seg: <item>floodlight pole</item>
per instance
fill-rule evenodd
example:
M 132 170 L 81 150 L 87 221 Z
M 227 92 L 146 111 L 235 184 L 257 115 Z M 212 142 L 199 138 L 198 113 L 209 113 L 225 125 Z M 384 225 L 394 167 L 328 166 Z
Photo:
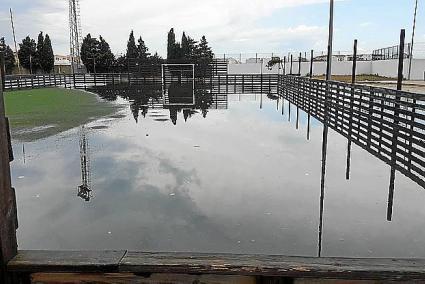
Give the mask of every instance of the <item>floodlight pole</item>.
M 16 40 L 15 30 L 13 18 L 13 13 L 11 7 L 10 9 L 10 16 L 12 31 L 14 42 L 15 50 L 17 61 L 18 69 L 20 74 L 22 73 L 21 70 L 20 61 L 19 61 L 17 45 Z
M 418 0 L 415 1 L 415 6 L 413 23 L 413 27 L 411 43 L 410 49 L 409 62 L 408 76 L 408 80 L 411 80 L 411 74 L 413 55 L 413 50 L 415 33 L 416 25 L 416 21 L 418 4 Z
M 333 36 L 333 26 L 334 4 L 334 0 L 330 0 L 329 26 L 328 48 L 327 63 L 326 80 L 327 86 L 327 90 L 325 94 L 324 105 L 323 133 L 322 142 L 322 158 L 321 177 L 320 200 L 320 208 L 319 229 L 318 252 L 318 257 L 322 257 L 322 247 L 323 225 L 323 220 L 325 188 L 326 164 L 327 152 L 328 130 L 327 119 L 328 98 L 330 91 L 329 81 L 331 80 L 332 76 L 332 58 Z
M 327 66 L 326 80 L 331 80 L 332 76 L 332 63 L 333 43 L 333 30 L 334 10 L 334 0 L 330 0 L 330 8 L 329 27 L 328 47 L 328 56 L 327 61 L 328 59 Z

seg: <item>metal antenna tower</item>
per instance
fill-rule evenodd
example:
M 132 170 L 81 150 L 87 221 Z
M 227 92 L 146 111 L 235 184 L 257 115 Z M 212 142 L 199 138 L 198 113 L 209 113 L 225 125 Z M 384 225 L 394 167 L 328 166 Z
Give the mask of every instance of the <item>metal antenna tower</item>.
M 75 74 L 75 65 L 79 70 L 81 67 L 81 62 L 80 51 L 82 40 L 81 22 L 80 17 L 80 11 L 79 0 L 69 0 L 69 13 L 70 35 L 70 55 L 72 70 Z

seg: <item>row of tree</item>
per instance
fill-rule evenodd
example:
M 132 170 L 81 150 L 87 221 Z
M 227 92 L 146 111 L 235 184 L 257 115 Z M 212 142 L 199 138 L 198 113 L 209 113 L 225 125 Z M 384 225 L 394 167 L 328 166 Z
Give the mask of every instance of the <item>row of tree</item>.
M 180 42 L 176 42 L 176 38 L 175 33 L 173 28 L 171 28 L 168 34 L 167 47 L 167 59 L 194 62 L 200 62 L 209 61 L 213 59 L 214 55 L 211 49 L 208 45 L 208 43 L 205 36 L 202 36 L 199 43 L 189 36 L 187 36 L 184 31 Z
M 130 63 L 130 61 L 133 66 L 136 61 L 138 64 L 159 62 L 163 59 L 156 53 L 152 56 L 148 51 L 148 47 L 140 36 L 136 43 L 133 30 L 130 32 L 126 53 L 117 57 L 112 53 L 109 45 L 101 35 L 99 39 L 93 38 L 89 33 L 83 40 L 81 50 L 81 60 L 89 72 L 108 72 L 112 69 L 116 71 L 122 71 L 127 70 Z
M 129 65 L 153 64 L 162 62 L 162 58 L 156 53 L 152 55 L 141 36 L 138 38 L 137 43 L 133 31 L 131 31 L 127 44 L 127 49 L 125 54 L 117 57 L 112 53 L 110 46 L 106 40 L 100 35 L 98 39 L 88 34 L 83 40 L 81 48 L 81 60 L 89 72 L 108 72 L 112 70 L 121 71 L 128 70 Z M 31 73 L 41 72 L 50 73 L 54 67 L 54 55 L 50 38 L 48 34 L 44 35 L 40 32 L 37 42 L 28 36 L 19 44 L 20 48 L 18 52 L 18 56 L 21 66 L 31 71 Z M 167 59 L 182 62 L 204 62 L 212 60 L 214 55 L 204 35 L 198 42 L 183 32 L 181 42 L 177 42 L 173 27 L 168 33 L 167 52 Z M 0 41 L 0 52 L 4 53 L 6 72 L 11 73 L 15 63 L 15 57 L 11 48 L 5 44 L 3 37 Z
M 40 32 L 38 36 L 37 42 L 29 36 L 22 40 L 22 43 L 19 44 L 18 58 L 21 66 L 27 69 L 32 73 L 40 72 L 49 73 L 53 70 L 54 66 L 54 55 L 52 46 L 50 38 L 47 33 L 44 37 L 43 32 Z

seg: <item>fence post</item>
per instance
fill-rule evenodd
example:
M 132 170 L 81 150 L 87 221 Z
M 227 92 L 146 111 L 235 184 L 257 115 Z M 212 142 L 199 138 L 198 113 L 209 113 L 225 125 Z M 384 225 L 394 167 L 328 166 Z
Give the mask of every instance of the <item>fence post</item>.
M 290 58 L 290 75 L 292 75 L 292 72 L 293 68 L 292 70 L 293 64 L 293 56 L 291 53 Z
M 16 203 L 15 192 L 11 185 L 10 168 L 10 159 L 11 155 L 10 148 L 10 142 L 8 132 L 8 122 L 5 116 L 4 100 L 3 95 L 3 83 L 0 79 L 0 160 L 0 203 L 2 207 L 0 211 L 0 283 L 12 283 L 12 281 L 6 270 L 6 263 L 10 260 L 17 254 L 17 242 L 16 238 L 17 220 Z M 0 68 L 1 76 L 4 74 L 1 70 L 4 68 Z
M 0 53 L 0 74 L 2 86 L 2 90 L 6 89 L 5 88 L 5 63 L 4 54 L 2 53 Z
M 395 183 L 395 169 L 397 158 L 397 145 L 399 130 L 399 121 L 400 99 L 400 91 L 402 90 L 404 59 L 405 35 L 405 31 L 406 30 L 402 29 L 400 35 L 399 61 L 398 66 L 398 74 L 397 89 L 395 98 L 393 126 L 392 145 L 391 162 L 391 166 L 390 179 L 388 200 L 387 215 L 387 220 L 390 221 L 392 220 L 393 207 L 393 203 Z
M 313 62 L 314 52 L 315 51 L 311 50 L 310 62 L 309 77 L 310 78 L 309 83 L 309 88 L 307 102 L 308 100 L 308 105 L 307 112 L 308 116 L 307 123 L 307 140 L 310 140 L 310 133 L 311 121 L 311 117 L 310 113 L 311 111 L 310 106 L 311 100 L 310 95 L 312 90 L 312 86 L 313 68 Z
M 350 178 L 351 156 L 351 147 L 352 141 L 351 137 L 352 133 L 352 125 L 353 107 L 354 101 L 355 87 L 354 85 L 356 81 L 356 77 L 357 57 L 357 40 L 358 39 L 354 40 L 353 56 L 352 73 L 351 83 L 352 83 L 351 89 L 350 102 L 349 126 L 348 133 L 347 157 L 346 160 L 346 179 L 349 180 Z
M 301 76 L 301 60 L 302 54 L 300 51 L 299 58 L 299 62 L 298 71 L 298 75 Z

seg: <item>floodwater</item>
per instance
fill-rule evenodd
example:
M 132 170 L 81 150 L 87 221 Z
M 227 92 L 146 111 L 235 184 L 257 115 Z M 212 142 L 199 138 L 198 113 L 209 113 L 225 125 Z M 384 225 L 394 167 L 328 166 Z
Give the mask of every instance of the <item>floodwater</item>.
M 105 249 L 124 249 L 148 251 L 177 251 L 274 254 L 318 256 L 319 239 L 322 124 L 312 119 L 310 140 L 306 139 L 307 115 L 300 110 L 300 128 L 296 129 L 296 111 L 293 105 L 289 123 L 287 100 L 282 115 L 282 101 L 265 95 L 228 95 L 218 103 L 208 99 L 205 107 L 200 106 L 196 109 L 175 106 L 155 107 L 155 102 L 133 99 L 128 95 L 107 97 L 127 107 L 117 114 L 48 138 L 27 143 L 13 142 L 15 160 L 12 164 L 13 183 L 16 190 L 19 219 L 18 239 L 20 249 L 84 250 Z M 353 144 L 350 181 L 345 180 L 345 167 L 347 140 L 330 129 L 329 136 L 323 218 L 322 256 L 369 257 L 425 257 L 425 190 L 401 174 L 397 172 L 393 219 L 389 223 L 386 217 L 390 166 Z

